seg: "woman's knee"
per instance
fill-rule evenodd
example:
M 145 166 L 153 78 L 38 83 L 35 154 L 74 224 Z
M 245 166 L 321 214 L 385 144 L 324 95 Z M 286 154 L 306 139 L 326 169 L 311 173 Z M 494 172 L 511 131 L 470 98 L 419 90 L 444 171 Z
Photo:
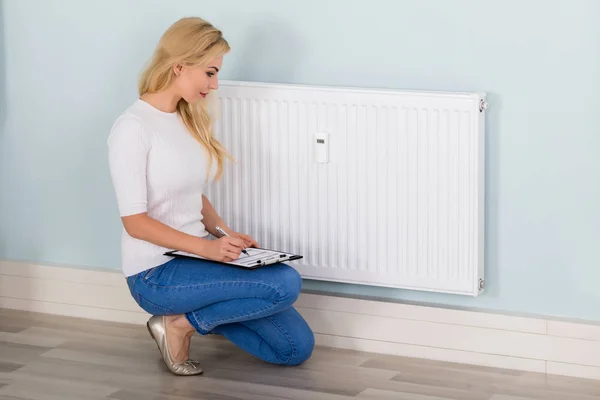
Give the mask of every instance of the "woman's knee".
M 315 340 L 313 332 L 309 329 L 297 336 L 294 351 L 291 357 L 287 360 L 286 364 L 293 366 L 302 364 L 309 359 L 312 355 L 315 345 Z
M 280 354 L 280 358 L 285 365 L 298 365 L 303 363 L 311 357 L 315 346 L 315 339 L 313 331 L 303 317 L 299 314 L 297 310 L 292 307 L 278 316 L 276 324 L 283 335 L 280 337 L 281 343 L 285 342 L 288 346 L 279 346 L 283 350 Z
M 302 285 L 302 279 L 300 274 L 293 268 L 284 264 L 277 267 L 279 269 L 275 275 L 275 283 L 279 297 L 278 301 L 291 305 L 296 301 L 300 293 Z

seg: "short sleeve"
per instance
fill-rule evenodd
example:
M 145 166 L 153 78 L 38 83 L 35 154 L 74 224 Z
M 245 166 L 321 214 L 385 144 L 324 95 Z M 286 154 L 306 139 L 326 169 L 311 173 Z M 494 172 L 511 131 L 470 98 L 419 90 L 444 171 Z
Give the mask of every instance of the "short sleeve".
M 149 134 L 144 128 L 141 122 L 137 117 L 129 115 L 122 115 L 115 123 L 112 128 L 108 139 L 109 159 L 110 172 L 121 217 L 147 212 L 147 182 L 146 177 L 148 153 L 151 147 L 151 142 Z

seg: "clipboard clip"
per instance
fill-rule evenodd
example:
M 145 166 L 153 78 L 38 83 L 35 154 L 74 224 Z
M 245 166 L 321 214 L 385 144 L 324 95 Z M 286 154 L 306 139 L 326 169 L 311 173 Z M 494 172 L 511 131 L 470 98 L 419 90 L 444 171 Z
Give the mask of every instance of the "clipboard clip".
M 276 256 L 263 260 L 260 261 L 259 265 L 265 266 L 268 265 L 277 263 L 282 261 L 286 261 L 290 259 L 290 256 L 285 254 L 281 254 L 283 255 Z

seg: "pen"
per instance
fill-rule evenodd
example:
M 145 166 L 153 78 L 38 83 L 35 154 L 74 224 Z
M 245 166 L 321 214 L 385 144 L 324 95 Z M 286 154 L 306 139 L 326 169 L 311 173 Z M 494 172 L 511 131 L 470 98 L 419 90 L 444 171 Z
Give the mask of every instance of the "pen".
M 218 226 L 215 227 L 215 228 L 221 235 L 225 236 L 230 237 L 225 231 Z M 247 251 L 244 249 L 242 249 L 242 252 L 247 255 L 248 255 Z

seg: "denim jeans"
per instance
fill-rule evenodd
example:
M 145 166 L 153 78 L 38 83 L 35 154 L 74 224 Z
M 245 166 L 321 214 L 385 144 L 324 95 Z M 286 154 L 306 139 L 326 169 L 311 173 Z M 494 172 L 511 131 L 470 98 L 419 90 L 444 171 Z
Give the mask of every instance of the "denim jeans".
M 132 295 L 141 308 L 153 315 L 165 315 L 184 314 L 192 326 L 202 335 L 213 334 L 222 335 L 245 351 L 269 363 L 291 365 L 301 364 L 311 356 L 314 345 L 314 336 L 309 326 L 292 305 L 296 300 L 300 292 L 302 281 L 296 270 L 285 264 L 277 264 L 253 270 L 245 270 L 208 261 L 182 258 L 175 258 L 164 264 L 127 278 L 128 285 Z

